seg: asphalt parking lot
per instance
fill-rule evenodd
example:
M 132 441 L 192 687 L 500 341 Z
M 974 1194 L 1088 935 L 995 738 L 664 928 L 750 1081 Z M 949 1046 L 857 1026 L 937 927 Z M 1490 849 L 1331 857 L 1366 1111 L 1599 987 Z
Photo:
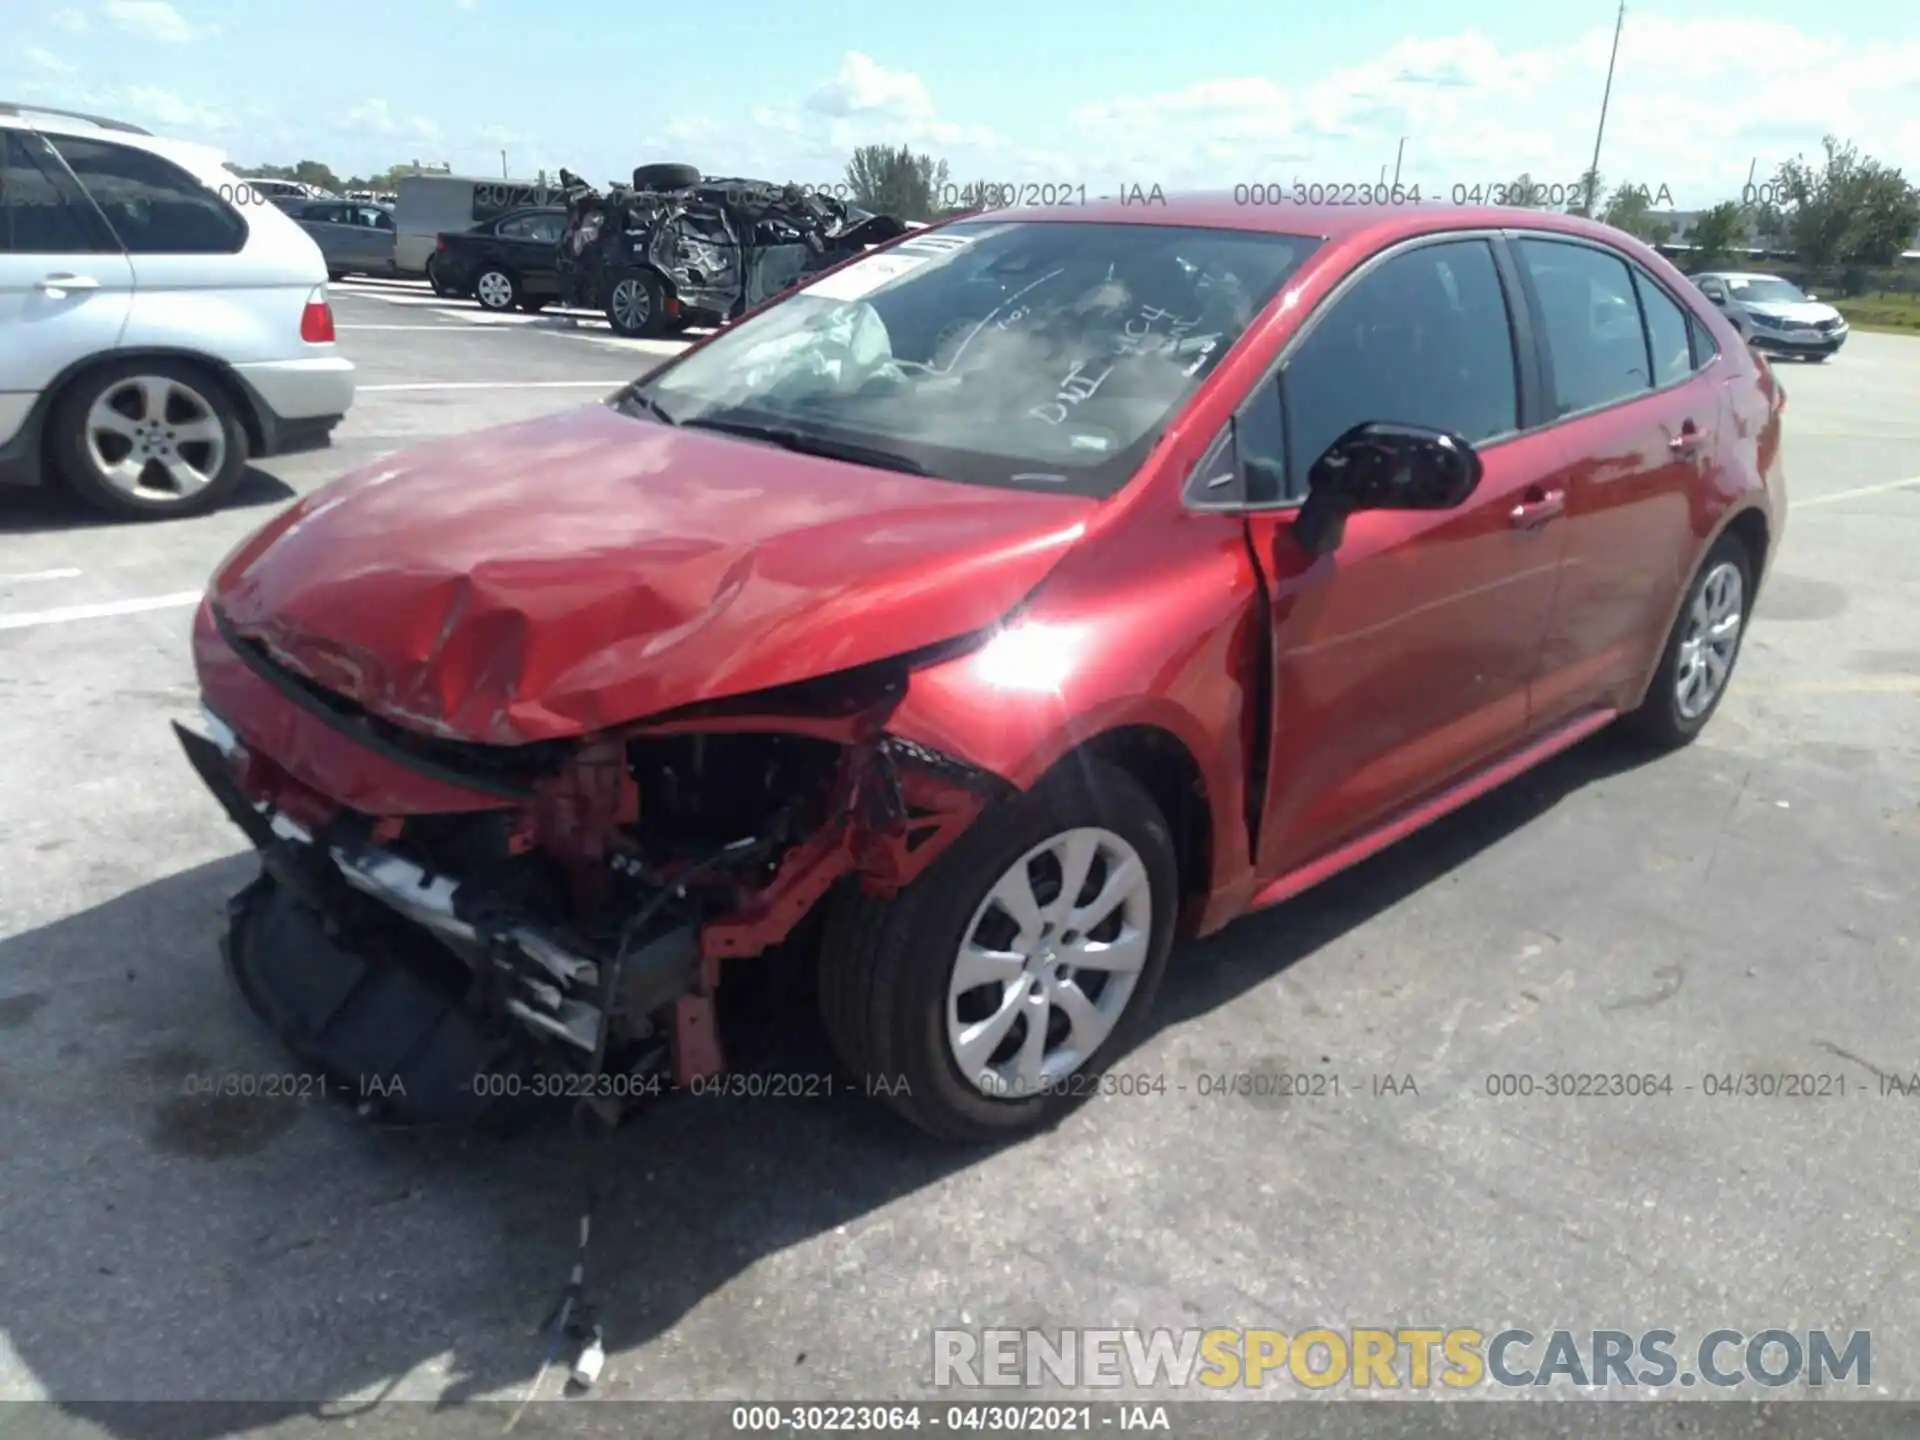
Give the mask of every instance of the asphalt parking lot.
M 611 1140 L 593 1275 L 611 1355 L 598 1393 L 612 1397 L 885 1399 L 928 1394 L 933 1326 L 1443 1326 L 1873 1331 L 1876 1392 L 1920 1399 L 1919 1088 L 1920 1012 L 1909 968 L 1920 956 L 1920 341 L 1862 333 L 1827 366 L 1785 366 L 1791 518 L 1730 695 L 1700 743 L 1651 764 L 1593 742 L 1315 892 L 1177 954 L 1153 1035 L 1119 1070 L 1167 1084 L 1090 1103 L 1050 1136 L 988 1155 L 934 1146 L 861 1099 L 677 1099 L 640 1115 Z M 534 1335 L 572 1264 L 582 1173 L 565 1138 L 376 1134 L 327 1105 L 183 1095 L 187 1076 L 282 1069 L 276 1049 L 233 997 L 215 951 L 224 901 L 253 871 L 242 842 L 183 762 L 166 722 L 198 713 L 186 641 L 190 599 L 225 552 L 287 499 L 400 446 L 592 401 L 666 352 L 561 316 L 495 321 L 402 286 L 335 287 L 341 342 L 360 366 L 361 396 L 331 450 L 266 462 L 224 514 L 160 525 L 97 524 L 44 497 L 0 494 L 0 1399 L 250 1399 L 257 1423 L 321 1399 L 525 1396 L 544 1355 Z M 1635 1098 L 1493 1098 L 1488 1078 L 1552 1073 L 1670 1075 L 1672 1092 Z M 1206 1095 L 1200 1077 L 1251 1071 L 1339 1076 L 1337 1096 Z M 1705 1094 L 1704 1076 L 1840 1076 L 1821 1099 Z M 796 1025 L 773 1064 L 820 1066 L 816 1039 Z

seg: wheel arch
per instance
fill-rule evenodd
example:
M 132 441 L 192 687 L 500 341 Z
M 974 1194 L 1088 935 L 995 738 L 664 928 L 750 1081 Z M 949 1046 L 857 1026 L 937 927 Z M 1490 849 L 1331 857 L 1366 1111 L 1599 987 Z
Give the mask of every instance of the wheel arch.
M 1087 760 L 1098 760 L 1127 772 L 1152 795 L 1170 829 L 1179 867 L 1183 921 L 1193 921 L 1214 885 L 1214 808 L 1199 761 L 1185 741 L 1169 729 L 1153 723 L 1131 722 L 1119 725 L 1079 742 L 1050 765 L 1046 774 L 1085 768 Z
M 1734 507 L 1724 514 L 1694 555 L 1678 589 L 1657 642 L 1643 672 L 1640 682 L 1629 698 L 1629 710 L 1644 701 L 1660 668 L 1673 628 L 1706 559 L 1725 537 L 1731 536 L 1741 542 L 1750 559 L 1752 591 L 1747 603 L 1749 617 L 1757 599 L 1773 539 L 1771 522 L 1758 502 Z

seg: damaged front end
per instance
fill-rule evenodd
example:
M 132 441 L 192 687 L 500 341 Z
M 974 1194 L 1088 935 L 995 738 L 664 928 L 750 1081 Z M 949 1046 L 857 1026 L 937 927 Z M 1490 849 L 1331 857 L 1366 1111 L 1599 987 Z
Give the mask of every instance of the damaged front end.
M 916 878 L 1005 786 L 1003 782 L 885 732 L 914 666 L 954 645 L 756 694 L 698 705 L 582 739 L 511 746 L 474 745 L 407 730 L 314 683 L 266 646 L 233 632 L 207 607 L 199 630 L 206 733 L 175 725 L 191 764 L 261 854 L 262 874 L 233 900 L 225 951 L 241 993 L 302 1061 L 396 1121 L 472 1122 L 515 1095 L 571 1095 L 608 1105 L 717 1074 L 725 1067 L 714 1008 L 724 963 L 748 959 L 785 940 L 837 883 L 888 895 Z

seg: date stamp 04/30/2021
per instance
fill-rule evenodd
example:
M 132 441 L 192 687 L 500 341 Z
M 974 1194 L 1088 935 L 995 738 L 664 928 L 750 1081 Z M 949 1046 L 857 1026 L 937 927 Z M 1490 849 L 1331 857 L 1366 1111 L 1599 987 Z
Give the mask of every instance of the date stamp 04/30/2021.
M 1460 181 L 1437 187 L 1420 182 L 1287 180 L 1243 181 L 1226 189 L 1234 205 L 1253 207 L 1310 206 L 1381 206 L 1430 203 L 1477 206 L 1567 209 L 1589 201 L 1585 178 L 1551 181 L 1520 177 L 1503 180 Z M 1104 204 L 1162 207 L 1189 188 L 1220 194 L 1220 187 L 1181 187 L 1158 181 L 1064 179 L 1052 181 L 994 181 L 936 184 L 927 198 L 934 212 L 1070 207 Z M 1676 202 L 1670 185 L 1613 186 L 1601 198 L 1613 205 L 1630 195 L 1648 209 L 1671 209 Z M 787 188 L 849 204 L 861 204 L 856 187 L 843 181 L 815 183 L 787 182 Z M 1743 199 L 1743 207 L 1766 203 L 1766 198 L 1751 186 L 1754 196 Z

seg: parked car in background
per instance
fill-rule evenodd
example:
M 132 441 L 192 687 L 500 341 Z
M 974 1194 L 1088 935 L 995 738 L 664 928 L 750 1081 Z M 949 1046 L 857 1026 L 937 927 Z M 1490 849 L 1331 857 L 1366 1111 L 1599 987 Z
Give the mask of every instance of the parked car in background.
M 567 223 L 567 211 L 559 207 L 528 207 L 461 231 L 439 234 L 431 264 L 435 290 L 442 295 L 474 298 L 484 309 L 537 311 L 560 299 L 559 242 Z
M 247 183 L 263 198 L 282 207 L 295 206 L 316 198 L 331 198 L 325 190 L 309 184 L 287 180 L 257 177 L 245 177 Z
M 395 231 L 391 209 L 371 203 L 346 200 L 328 200 L 286 205 L 285 210 L 318 243 L 326 263 L 330 280 L 349 274 L 389 275 L 395 273 Z
M 0 480 L 62 484 L 101 509 L 128 516 L 172 516 L 208 510 L 240 484 L 248 458 L 324 443 L 354 399 L 354 366 L 336 350 L 325 263 L 315 241 L 276 205 L 264 203 L 213 149 L 157 137 L 123 121 L 0 103 L 0 235 L 11 238 L 0 250 Z
M 435 280 L 431 263 L 439 234 L 457 232 L 517 209 L 559 202 L 557 189 L 538 182 L 434 174 L 407 176 L 400 180 L 394 208 L 396 235 L 395 257 L 397 273 Z
M 1839 311 L 1779 276 L 1736 272 L 1701 272 L 1690 277 L 1702 294 L 1731 321 L 1748 342 L 1772 354 L 1824 361 L 1845 344 L 1850 328 Z
M 1689 743 L 1716 713 L 1785 520 L 1781 393 L 1767 364 L 1667 261 L 1614 229 L 1537 209 L 1248 207 L 1173 196 L 1166 203 L 1001 211 L 915 231 L 795 288 L 600 403 L 387 456 L 276 515 L 217 571 L 193 627 L 208 733 L 181 732 L 188 758 L 268 863 L 232 906 L 226 955 L 241 991 L 306 1064 L 344 1078 L 406 1066 L 394 1105 L 439 1119 L 520 1089 L 474 1073 L 545 1071 L 591 1093 L 599 1075 L 657 1074 L 697 1085 L 724 1068 L 714 996 L 788 937 L 815 947 L 824 1028 L 858 1087 L 938 1136 L 978 1142 L 1034 1131 L 1070 1108 L 1139 1037 L 1175 942 L 1289 898 L 1613 724 L 1657 748 Z

